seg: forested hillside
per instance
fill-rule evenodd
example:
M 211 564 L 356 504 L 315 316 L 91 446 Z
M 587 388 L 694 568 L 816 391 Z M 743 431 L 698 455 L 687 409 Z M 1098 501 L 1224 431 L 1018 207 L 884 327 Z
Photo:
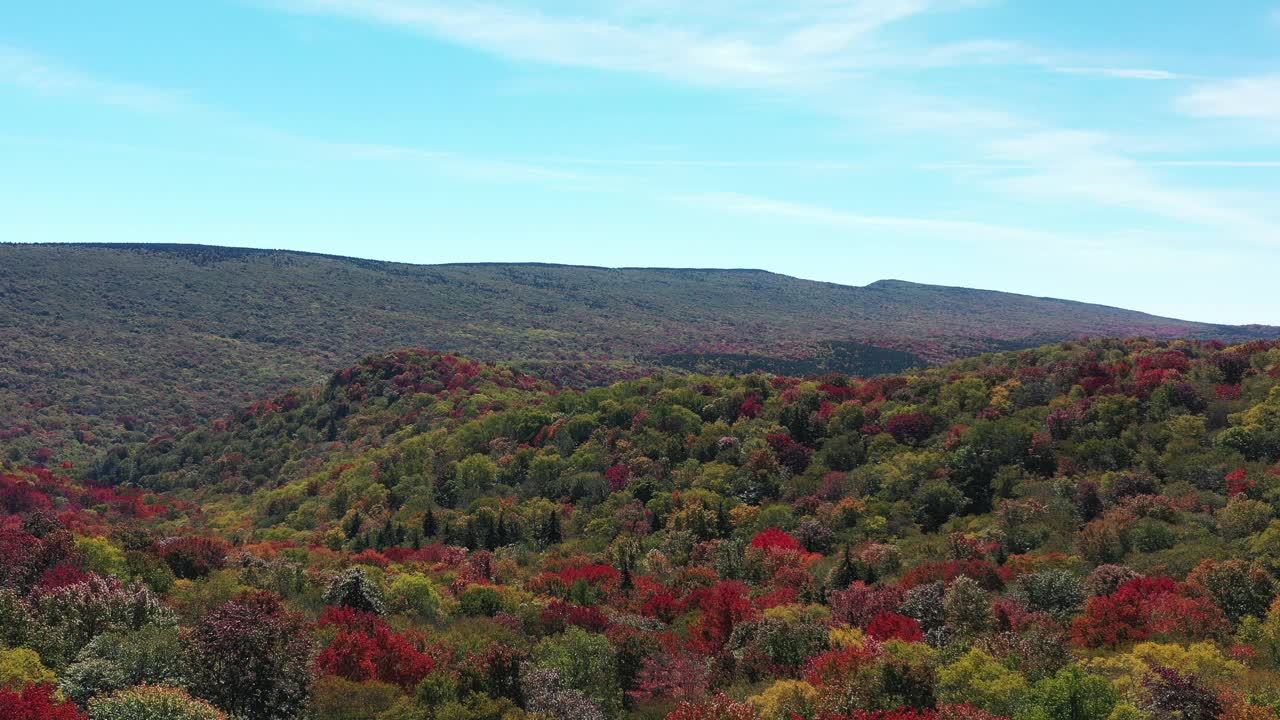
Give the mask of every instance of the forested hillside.
M 984 356 L 929 369 L 873 378 L 662 374 L 586 390 L 453 355 L 411 350 L 374 355 L 316 385 L 256 402 L 178 435 L 113 447 L 73 482 L 43 468 L 7 466 L 0 491 L 0 688 L 0 705 L 22 702 L 49 717 L 79 718 L 81 709 L 170 702 L 195 717 L 432 720 L 637 717 L 682 720 L 1264 720 L 1280 708 L 1280 518 L 1280 342 L 1220 343 L 1094 340 Z
M 1178 321 L 1100 306 L 999 293 L 886 281 L 859 288 L 807 281 L 760 271 L 623 269 L 518 264 L 419 266 L 297 253 L 182 245 L 0 245 L 0 451 L 17 462 L 82 462 L 117 441 L 139 441 L 175 432 L 291 386 L 310 384 L 366 355 L 408 347 L 428 347 L 489 361 L 510 362 L 561 384 L 584 387 L 645 374 L 662 367 L 709 372 L 766 371 L 797 375 L 837 372 L 867 376 L 999 350 L 1091 336 L 1215 339 L 1233 342 L 1280 335 L 1276 328 L 1216 326 Z

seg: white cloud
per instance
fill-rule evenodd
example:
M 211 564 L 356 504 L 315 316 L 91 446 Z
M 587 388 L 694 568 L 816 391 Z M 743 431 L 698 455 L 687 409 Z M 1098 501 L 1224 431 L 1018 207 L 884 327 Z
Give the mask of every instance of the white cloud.
M 1186 114 L 1199 117 L 1235 118 L 1259 120 L 1280 120 L 1280 74 L 1239 78 L 1202 85 L 1178 100 L 1177 107 Z
M 388 161 L 411 165 L 463 179 L 509 183 L 564 184 L 573 183 L 598 185 L 607 178 L 543 164 L 473 156 L 442 150 L 387 144 L 338 142 L 294 134 L 212 109 L 165 91 L 100 79 L 27 51 L 0 44 L 0 85 L 7 84 L 38 94 L 81 99 L 147 113 L 175 113 L 184 122 L 207 122 L 221 133 L 270 148 L 270 155 L 293 152 L 309 161 Z M 267 155 L 252 155 L 219 147 L 206 153 L 190 148 L 168 148 L 98 141 L 92 139 L 60 140 L 27 137 L 21 139 L 24 144 L 71 143 L 83 148 L 103 151 L 168 155 L 178 157 L 229 160 L 258 163 L 266 162 Z M 14 141 L 14 136 L 0 136 L 0 140 Z
M 170 92 L 143 86 L 110 82 L 61 66 L 37 55 L 16 47 L 0 44 L 0 84 L 8 84 L 41 94 L 82 98 L 98 103 L 149 112 L 166 112 L 184 107 L 186 103 L 180 96 Z
M 989 61 L 1017 51 L 1015 44 L 983 40 L 918 48 L 909 52 L 885 47 L 876 39 L 881 29 L 933 10 L 960 6 L 938 0 L 794 0 L 784 3 L 711 1 L 694 3 L 651 1 L 625 3 L 611 11 L 596 4 L 575 14 L 554 15 L 515 4 L 466 4 L 429 0 L 263 0 L 293 12 L 347 17 L 401 28 L 513 59 L 607 70 L 652 74 L 687 83 L 723 86 L 814 86 L 851 72 L 884 65 L 909 67 Z
M 1119 79 L 1148 80 L 1170 80 L 1183 79 L 1187 76 L 1163 70 L 1135 68 L 1089 67 L 1056 67 L 1052 69 L 1058 73 L 1112 78 Z
M 790 202 L 741 193 L 707 193 L 681 196 L 675 199 L 681 202 L 720 211 L 780 218 L 850 228 L 875 228 L 899 231 L 939 239 L 985 242 L 1034 243 L 1065 240 L 1060 234 L 1025 228 L 965 220 L 919 218 L 855 213 L 821 206 Z
M 1280 160 L 1243 161 L 1237 160 L 1177 160 L 1147 161 L 1142 164 L 1157 167 L 1206 167 L 1252 169 L 1267 169 L 1280 168 Z
M 1216 230 L 1223 233 L 1222 239 L 1270 245 L 1280 244 L 1280 222 L 1242 208 L 1230 199 L 1214 193 L 1170 186 L 1141 163 L 1124 155 L 1112 146 L 1110 138 L 1102 133 L 1074 131 L 1044 131 L 989 143 L 987 150 L 995 160 L 1024 165 L 1028 170 L 994 174 L 987 182 L 992 188 L 1020 196 L 1053 201 L 1083 202 L 1141 212 L 1151 216 Z

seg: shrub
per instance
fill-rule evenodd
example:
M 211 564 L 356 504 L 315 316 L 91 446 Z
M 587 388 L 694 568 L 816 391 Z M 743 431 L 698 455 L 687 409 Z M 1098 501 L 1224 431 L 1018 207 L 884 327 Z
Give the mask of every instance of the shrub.
M 1264 570 L 1251 566 L 1243 560 L 1229 560 L 1225 561 L 1203 560 L 1187 577 L 1187 583 L 1198 585 L 1206 589 L 1231 622 L 1237 623 L 1246 616 L 1261 618 L 1265 616 L 1274 596 L 1274 581 Z
M 970 703 L 982 709 L 1001 715 L 1011 715 L 1018 706 L 1027 688 L 1026 680 L 1021 674 L 1006 667 L 985 651 L 975 648 L 952 664 L 941 667 L 938 671 L 938 697 L 941 702 L 960 704 Z
M 1084 583 L 1084 589 L 1088 596 L 1103 596 L 1112 594 L 1122 585 L 1130 580 L 1135 579 L 1140 576 L 1137 572 L 1124 565 L 1105 564 L 1097 567 L 1089 574 Z
M 886 422 L 885 429 L 898 443 L 915 446 L 923 443 L 932 433 L 937 422 L 932 416 L 921 413 L 907 413 L 894 416 Z
M 1220 533 L 1223 538 L 1230 540 L 1240 539 L 1264 531 L 1270 523 L 1274 513 L 1270 504 L 1240 496 L 1230 498 L 1226 506 L 1219 510 L 1216 516 Z
M 1177 717 L 1183 720 L 1216 720 L 1222 709 L 1222 704 L 1213 692 L 1199 685 L 1193 677 L 1185 676 L 1169 668 L 1155 667 L 1144 685 L 1148 695 L 1148 709 L 1159 717 Z
M 366 627 L 343 627 L 316 660 L 316 667 L 321 674 L 339 676 L 354 682 L 378 681 L 410 689 L 434 669 L 434 662 L 403 636 L 390 630 L 378 616 L 368 615 L 370 622 L 362 623 Z
M 36 652 L 28 648 L 0 649 L 0 686 L 15 689 L 34 684 L 53 684 L 56 680 L 56 675 L 44 665 Z
M 181 685 L 184 679 L 181 665 L 183 649 L 176 628 L 151 626 L 135 632 L 125 633 L 108 633 L 97 637 L 80 652 L 73 663 L 62 672 L 60 687 L 68 696 L 83 705 L 95 696 L 136 685 Z
M 796 680 L 778 680 L 763 692 L 747 700 L 757 711 L 762 720 L 792 720 L 813 718 L 816 712 L 819 695 L 817 688 L 807 682 Z
M 960 577 L 953 581 L 946 591 L 943 604 L 948 625 L 960 633 L 975 634 L 982 632 L 989 623 L 991 615 L 991 601 L 990 594 L 981 588 L 972 578 Z
M 879 640 L 899 639 L 908 642 L 916 642 L 922 640 L 924 636 L 919 622 L 913 618 L 889 612 L 881 612 L 871 621 L 866 630 L 868 635 Z
M 1110 681 L 1103 677 L 1086 673 L 1077 667 L 1069 667 L 1058 672 L 1055 676 L 1041 680 L 1034 685 L 1017 715 L 1019 720 L 1106 720 L 1118 702 L 1119 694 Z
M 186 664 L 192 692 L 236 716 L 261 717 L 290 717 L 304 707 L 311 678 L 310 665 L 312 645 L 306 624 L 301 617 L 287 611 L 278 596 L 259 591 L 228 602 L 207 615 L 190 633 Z
M 798 672 L 805 660 L 827 648 L 827 628 L 817 622 L 791 621 L 773 617 L 766 617 L 760 620 L 737 625 L 727 646 L 737 658 L 752 670 L 760 673 L 781 676 L 790 676 Z
M 31 629 L 33 622 L 32 614 L 15 590 L 0 587 L 0 645 L 7 645 L 13 647 L 23 645 Z
M 94 638 L 104 633 L 137 630 L 149 625 L 173 626 L 176 620 L 172 612 L 147 588 L 139 584 L 125 585 L 116 579 L 91 576 L 88 580 L 52 590 L 36 600 L 36 613 L 43 626 L 38 648 L 47 661 L 59 666 L 72 658 Z
M 185 691 L 174 687 L 154 686 L 136 686 L 96 699 L 89 704 L 90 720 L 227 720 L 227 715 L 210 704 L 192 697 Z
M 622 693 L 617 680 L 617 657 L 612 644 L 602 635 L 591 633 L 576 627 L 571 627 L 562 636 L 545 638 L 533 651 L 533 667 L 555 671 L 568 689 L 577 690 L 600 705 L 606 712 L 615 713 L 621 708 Z
M 1075 614 L 1084 600 L 1084 592 L 1080 580 L 1073 574 L 1065 570 L 1046 570 L 1020 576 L 1016 581 L 1013 596 L 1027 609 L 1034 612 L 1044 612 L 1060 620 L 1064 620 Z
M 84 560 L 85 567 L 90 571 L 103 576 L 113 575 L 120 577 L 127 577 L 128 568 L 125 554 L 117 547 L 104 538 L 96 537 L 80 537 L 75 540 L 76 549 Z
M 317 681 L 313 687 L 311 707 L 315 720 L 363 720 L 376 717 L 392 708 L 403 695 L 395 685 L 377 682 L 355 682 L 342 677 L 328 676 Z
M 470 585 L 461 595 L 459 599 L 459 611 L 465 616 L 485 616 L 492 617 L 502 610 L 503 605 L 501 592 L 496 588 L 484 585 Z
M 529 711 L 546 717 L 580 720 L 606 720 L 606 715 L 598 702 L 588 696 L 580 690 L 567 687 L 558 671 L 551 669 L 536 669 L 526 673 L 522 679 L 522 688 Z
M 435 584 L 426 576 L 415 573 L 405 573 L 396 576 L 390 583 L 387 596 L 389 609 L 395 612 L 407 614 L 422 620 L 433 620 L 439 617 L 445 601 Z
M 684 702 L 677 706 L 675 710 L 667 716 L 667 720 L 757 720 L 757 714 L 754 708 L 749 704 L 736 701 L 719 692 L 708 699 L 700 702 Z
M 324 594 L 324 603 L 329 606 L 350 608 L 361 612 L 383 614 L 387 610 L 381 588 L 367 577 L 364 567 L 352 567 L 338 574 L 328 586 Z
M 54 689 L 47 685 L 30 685 L 20 690 L 0 687 L 0 720 L 86 720 L 81 712 L 74 704 L 58 700 L 54 694 Z

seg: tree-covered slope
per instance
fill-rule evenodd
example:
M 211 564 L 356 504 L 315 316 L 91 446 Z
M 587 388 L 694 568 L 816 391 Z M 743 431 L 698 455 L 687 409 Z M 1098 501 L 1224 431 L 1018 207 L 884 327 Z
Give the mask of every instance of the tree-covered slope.
M 983 356 L 935 368 L 873 378 L 662 374 L 583 391 L 451 354 L 412 350 L 374 355 L 319 384 L 260 401 L 180 435 L 116 447 L 76 482 L 37 467 L 0 472 L 0 642 L 0 686 L 41 708 L 177 702 L 203 717 L 504 720 L 623 717 L 721 720 L 1119 720 L 1123 719 L 1274 720 L 1280 701 L 1280 344 L 1093 340 Z
M 1274 334 L 1275 330 L 1189 323 L 1094 305 L 1000 293 L 887 281 L 860 288 L 801 280 L 760 271 L 623 269 L 513 264 L 418 266 L 296 253 L 198 246 L 0 245 L 0 448 L 15 460 L 82 460 L 116 441 L 152 438 L 296 384 L 309 384 L 365 355 L 405 347 L 431 347 L 487 361 L 511 362 L 567 385 L 585 386 L 671 367 L 709 372 L 765 370 L 797 375 L 837 372 L 870 375 L 997 350 L 1086 336 L 1181 337 L 1238 341 Z

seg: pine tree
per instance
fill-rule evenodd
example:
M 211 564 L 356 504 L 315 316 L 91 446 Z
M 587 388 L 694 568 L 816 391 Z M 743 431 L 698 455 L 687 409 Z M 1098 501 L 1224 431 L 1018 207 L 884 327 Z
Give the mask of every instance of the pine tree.
M 422 533 L 424 537 L 433 538 L 437 536 L 438 530 L 438 525 L 436 516 L 433 510 L 428 508 L 423 518 L 422 525 Z
M 558 544 L 563 540 L 559 515 L 558 511 L 551 510 L 543 529 L 542 536 L 543 544 L 547 546 Z
M 833 590 L 843 590 L 856 581 L 860 580 L 867 583 L 875 582 L 876 574 L 870 566 L 860 560 L 854 560 L 849 549 L 846 545 L 840 565 L 833 568 L 828 577 L 828 585 Z
M 718 504 L 716 516 L 717 536 L 721 538 L 726 538 L 731 536 L 733 532 L 733 525 L 726 510 L 725 504 L 722 502 Z
M 356 511 L 347 521 L 344 526 L 344 531 L 348 539 L 356 537 L 360 532 L 363 527 L 363 518 L 359 511 Z

